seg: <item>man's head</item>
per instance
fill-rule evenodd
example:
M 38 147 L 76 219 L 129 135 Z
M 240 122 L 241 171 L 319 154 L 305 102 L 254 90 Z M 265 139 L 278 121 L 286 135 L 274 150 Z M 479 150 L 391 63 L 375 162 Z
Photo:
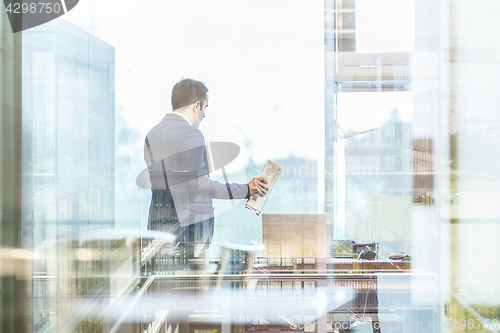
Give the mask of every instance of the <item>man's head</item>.
M 208 89 L 203 82 L 190 79 L 183 79 L 175 84 L 172 90 L 172 98 L 171 96 L 172 107 L 174 111 L 183 113 L 189 118 L 193 126 L 198 127 L 205 114 L 205 110 L 208 105 Z

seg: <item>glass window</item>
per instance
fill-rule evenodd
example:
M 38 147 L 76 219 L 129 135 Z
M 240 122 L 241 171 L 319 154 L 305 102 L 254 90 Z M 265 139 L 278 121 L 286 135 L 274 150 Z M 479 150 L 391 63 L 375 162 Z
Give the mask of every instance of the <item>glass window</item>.
M 26 5 L 6 2 L 0 46 L 2 150 L 0 159 L 2 327 L 19 325 L 19 317 L 32 331 L 153 332 L 292 330 L 306 332 L 376 331 L 496 330 L 499 308 L 498 264 L 494 256 L 499 237 L 497 200 L 498 83 L 499 41 L 495 34 L 498 5 L 493 1 L 334 0 L 316 1 L 150 1 L 146 3 L 87 0 L 82 2 L 62 0 L 65 9 L 50 21 L 14 34 L 9 23 L 46 19 L 41 3 Z M 263 174 L 272 190 L 264 197 L 256 193 L 266 188 L 259 176 L 270 162 L 278 164 L 279 175 Z M 261 210 L 246 207 L 266 199 Z M 32 313 L 14 317 L 22 306 Z M 54 12 L 59 4 L 45 3 Z

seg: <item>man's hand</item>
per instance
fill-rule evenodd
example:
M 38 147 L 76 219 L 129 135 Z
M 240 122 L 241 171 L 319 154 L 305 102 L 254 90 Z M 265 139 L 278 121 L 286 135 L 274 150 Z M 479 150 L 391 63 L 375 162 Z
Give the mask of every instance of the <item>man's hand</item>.
M 254 178 L 248 183 L 250 191 L 250 195 L 258 193 L 262 196 L 266 195 L 269 188 L 264 184 L 267 184 L 267 180 L 263 177 L 257 177 L 259 178 Z

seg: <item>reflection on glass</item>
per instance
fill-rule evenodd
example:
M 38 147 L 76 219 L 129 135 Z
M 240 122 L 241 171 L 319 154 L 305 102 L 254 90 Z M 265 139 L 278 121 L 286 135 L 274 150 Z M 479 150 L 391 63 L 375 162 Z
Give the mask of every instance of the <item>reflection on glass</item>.
M 109 295 L 115 287 L 112 275 L 111 255 L 121 251 L 118 243 L 109 240 L 100 242 L 88 242 L 81 249 L 77 242 L 88 233 L 114 225 L 114 48 L 82 30 L 62 20 L 57 20 L 23 33 L 23 48 L 22 193 L 22 237 L 23 247 L 32 251 L 36 259 L 33 263 L 32 301 L 33 311 L 33 330 L 38 332 L 65 327 L 74 329 L 70 322 L 78 308 L 78 297 L 100 296 Z M 89 327 L 108 326 L 108 319 L 98 313 L 89 310 L 83 317 Z

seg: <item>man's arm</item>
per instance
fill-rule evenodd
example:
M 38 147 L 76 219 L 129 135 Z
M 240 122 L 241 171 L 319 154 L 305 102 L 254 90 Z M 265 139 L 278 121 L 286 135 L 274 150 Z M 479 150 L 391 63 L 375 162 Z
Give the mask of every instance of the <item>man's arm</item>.
M 186 168 L 196 172 L 196 178 L 185 185 L 190 190 L 194 191 L 196 195 L 206 196 L 217 199 L 244 199 L 255 193 L 262 195 L 266 194 L 268 189 L 266 185 L 267 181 L 262 177 L 252 179 L 248 184 L 239 184 L 235 183 L 225 184 L 211 179 L 208 175 L 208 167 L 205 163 L 204 157 L 205 153 L 205 141 L 203 135 L 198 129 L 186 133 L 181 143 L 180 150 L 185 152 L 184 160 L 191 165 Z

